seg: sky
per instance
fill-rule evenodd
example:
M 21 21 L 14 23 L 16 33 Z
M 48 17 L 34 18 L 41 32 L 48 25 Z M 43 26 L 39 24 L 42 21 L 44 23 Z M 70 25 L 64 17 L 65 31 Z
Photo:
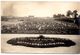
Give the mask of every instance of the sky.
M 65 14 L 67 14 L 65 13 L 69 10 L 73 10 L 72 11 L 76 9 L 77 10 L 80 12 L 80 2 L 57 2 L 51 1 L 53 2 L 49 1 L 29 1 L 31 2 L 27 1 L 20 1 L 22 2 L 18 1 L 10 1 L 12 2 L 8 1 L 2 1 L 1 4 L 2 13 L 0 14 L 3 16 L 17 16 L 22 17 L 32 15 L 38 17 L 50 17 L 54 15 L 52 14 L 59 14 L 57 13 Z

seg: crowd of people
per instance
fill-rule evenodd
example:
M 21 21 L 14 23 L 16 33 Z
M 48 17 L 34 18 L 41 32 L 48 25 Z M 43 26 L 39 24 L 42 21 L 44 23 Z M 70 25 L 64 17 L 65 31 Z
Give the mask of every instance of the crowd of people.
M 68 39 L 60 38 L 53 38 L 45 37 L 41 35 L 42 36 L 36 37 L 28 37 L 14 38 L 7 41 L 8 44 L 17 45 L 19 45 L 31 47 L 39 47 L 43 48 L 48 47 L 53 47 L 66 46 L 72 46 L 76 44 L 72 41 Z
M 29 19 L 28 21 L 28 19 L 24 21 L 21 23 L 9 25 L 2 25 L 1 28 L 1 32 L 4 33 L 22 33 L 29 34 L 27 33 L 32 34 L 75 34 L 75 32 L 74 31 L 78 29 L 77 25 L 73 23 L 64 22 L 60 21 L 57 21 L 53 19 L 40 19 L 36 18 L 38 19 Z M 70 30 L 71 30 L 71 31 L 70 32 Z

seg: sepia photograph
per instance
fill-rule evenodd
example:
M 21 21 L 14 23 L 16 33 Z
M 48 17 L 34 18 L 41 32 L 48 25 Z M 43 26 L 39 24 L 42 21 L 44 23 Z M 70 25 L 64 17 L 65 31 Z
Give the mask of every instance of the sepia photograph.
M 72 54 L 70 53 L 76 54 L 80 53 L 80 2 L 76 1 L 75 2 L 71 1 L 65 2 L 67 1 L 1 1 L 1 52 L 4 53 L 65 53 L 70 54 L 68 53 Z

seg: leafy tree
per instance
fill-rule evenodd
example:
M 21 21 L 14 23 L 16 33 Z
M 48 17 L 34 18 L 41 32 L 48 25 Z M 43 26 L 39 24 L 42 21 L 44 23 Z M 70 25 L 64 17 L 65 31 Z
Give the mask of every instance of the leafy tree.
M 67 14 L 66 16 L 70 17 L 71 14 L 72 16 L 72 13 L 70 9 L 69 11 L 68 9 Z
M 78 18 L 77 17 L 78 13 L 77 15 L 77 10 L 74 10 L 73 13 L 74 18 Z

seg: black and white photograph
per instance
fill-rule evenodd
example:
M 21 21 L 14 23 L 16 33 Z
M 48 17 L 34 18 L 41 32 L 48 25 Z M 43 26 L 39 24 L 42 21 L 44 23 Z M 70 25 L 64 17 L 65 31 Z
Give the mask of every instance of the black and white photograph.
M 65 53 L 70 54 L 68 53 L 72 54 L 70 53 L 76 54 L 80 53 L 80 2 L 76 1 L 75 2 L 71 1 L 65 2 L 67 1 L 1 1 L 1 52 L 4 53 Z

